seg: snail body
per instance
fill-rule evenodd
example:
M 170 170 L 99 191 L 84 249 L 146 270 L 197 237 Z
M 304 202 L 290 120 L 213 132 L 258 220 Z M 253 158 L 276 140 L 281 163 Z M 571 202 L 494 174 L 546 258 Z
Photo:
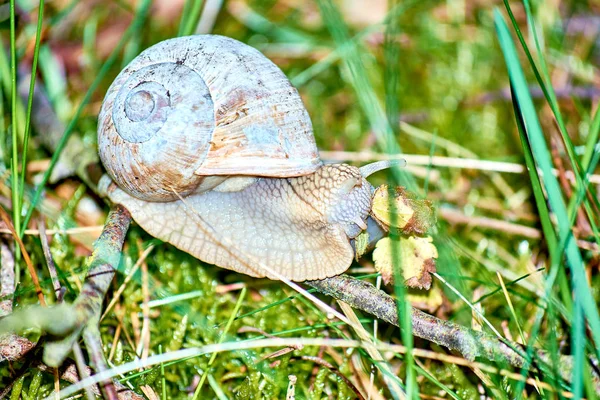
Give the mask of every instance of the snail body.
M 352 262 L 355 253 L 349 241 L 362 231 L 370 210 L 372 187 L 362 177 L 357 168 L 346 165 L 327 165 L 306 176 L 290 178 L 260 178 L 240 191 L 219 191 L 219 187 L 214 190 L 189 195 L 181 200 L 169 202 L 149 202 L 135 198 L 117 187 L 108 190 L 110 199 L 125 206 L 139 225 L 152 235 L 171 244 L 206 262 L 237 271 L 251 276 L 278 279 L 282 276 L 292 280 L 320 279 L 339 274 L 346 270 Z M 340 205 L 351 204 L 352 209 Z
M 107 194 L 113 202 L 124 205 L 138 224 L 150 234 L 179 248 L 204 261 L 253 276 L 296 280 L 319 279 L 343 273 L 355 258 L 351 240 L 367 227 L 373 188 L 365 179 L 370 173 L 388 166 L 384 163 L 358 168 L 343 164 L 323 165 L 318 156 L 310 120 L 298 93 L 278 67 L 256 50 L 235 40 L 215 35 L 199 35 L 164 41 L 148 49 L 130 63 L 117 77 L 107 92 L 99 117 L 98 134 L 99 154 L 113 183 L 107 186 Z

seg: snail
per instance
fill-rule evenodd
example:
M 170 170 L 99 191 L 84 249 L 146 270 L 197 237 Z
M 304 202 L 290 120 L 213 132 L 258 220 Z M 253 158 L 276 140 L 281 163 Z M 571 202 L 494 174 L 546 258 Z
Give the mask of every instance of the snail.
M 309 116 L 297 91 L 279 68 L 256 49 L 230 38 L 214 35 L 196 35 L 163 41 L 145 50 L 118 75 L 108 90 L 99 115 L 98 128 L 99 155 L 111 180 L 103 184 L 110 200 L 127 208 L 136 222 L 150 234 L 206 262 L 252 276 L 299 281 L 321 279 L 345 272 L 354 258 L 352 240 L 374 223 L 369 217 L 373 188 L 366 178 L 372 173 L 390 166 L 389 162 L 374 163 L 360 168 L 344 164 L 323 164 L 319 157 Z

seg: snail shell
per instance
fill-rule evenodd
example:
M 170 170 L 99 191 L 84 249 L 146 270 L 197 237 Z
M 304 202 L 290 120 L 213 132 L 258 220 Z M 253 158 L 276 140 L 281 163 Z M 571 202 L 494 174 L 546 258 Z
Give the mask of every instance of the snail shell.
M 110 176 L 127 193 L 138 199 L 163 202 L 177 199 L 177 194 L 185 196 L 195 191 L 206 191 L 222 181 L 213 179 L 213 185 L 207 177 L 236 175 L 274 177 L 291 177 L 309 174 L 317 170 L 321 165 L 313 135 L 311 121 L 298 93 L 278 67 L 256 50 L 236 40 L 216 35 L 199 35 L 167 40 L 150 47 L 133 60 L 117 77 L 107 92 L 99 117 L 98 140 L 100 157 Z
M 308 115 L 297 92 L 279 69 L 258 51 L 232 39 L 218 36 L 192 36 L 168 40 L 151 47 L 131 62 L 118 76 L 108 91 L 99 116 L 98 139 L 100 156 L 112 180 L 106 178 L 101 186 L 111 200 L 126 207 L 136 222 L 150 234 L 179 248 L 206 262 L 253 276 L 295 280 L 320 279 L 341 273 L 349 267 L 355 257 L 351 241 L 368 226 L 373 188 L 366 179 L 372 173 L 390 166 L 390 162 L 381 162 L 358 168 L 343 164 L 323 165 L 319 159 Z

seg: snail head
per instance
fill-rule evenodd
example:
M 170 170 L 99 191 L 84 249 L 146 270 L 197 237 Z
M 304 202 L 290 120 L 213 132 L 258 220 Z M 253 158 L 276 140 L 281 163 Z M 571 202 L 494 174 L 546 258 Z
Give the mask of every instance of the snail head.
M 395 166 L 403 166 L 406 164 L 405 160 L 386 160 L 372 163 L 364 166 L 359 169 L 344 164 L 331 168 L 323 167 L 319 173 L 326 176 L 326 181 L 330 181 L 337 188 L 331 191 L 333 198 L 327 202 L 328 206 L 326 213 L 328 222 L 340 224 L 343 226 L 347 236 L 351 239 L 356 237 L 362 231 L 367 229 L 366 221 L 371 209 L 372 197 L 374 189 L 372 185 L 365 179 L 376 172 Z

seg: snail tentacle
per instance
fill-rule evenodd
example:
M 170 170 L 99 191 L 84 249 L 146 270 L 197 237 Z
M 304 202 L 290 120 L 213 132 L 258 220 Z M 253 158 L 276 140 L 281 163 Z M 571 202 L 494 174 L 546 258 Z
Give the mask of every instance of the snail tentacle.
M 366 165 L 359 168 L 361 175 L 366 178 L 373 174 L 382 170 L 394 167 L 402 167 L 406 166 L 406 160 L 384 160 L 371 163 Z

